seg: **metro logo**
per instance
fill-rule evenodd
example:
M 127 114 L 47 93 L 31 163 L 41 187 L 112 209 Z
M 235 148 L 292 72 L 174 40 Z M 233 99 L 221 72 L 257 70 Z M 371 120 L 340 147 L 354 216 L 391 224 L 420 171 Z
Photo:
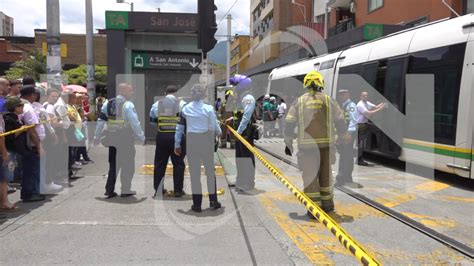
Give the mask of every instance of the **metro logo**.
M 106 11 L 106 29 L 128 29 L 129 27 L 129 21 L 128 12 L 122 11 Z

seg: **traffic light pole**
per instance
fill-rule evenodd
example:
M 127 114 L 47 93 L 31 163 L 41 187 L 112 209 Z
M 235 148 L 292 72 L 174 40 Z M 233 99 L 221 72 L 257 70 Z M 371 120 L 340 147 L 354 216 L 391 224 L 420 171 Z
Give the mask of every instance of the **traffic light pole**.
M 229 87 L 230 85 L 230 81 L 229 83 L 230 77 L 230 70 L 231 50 L 231 29 L 232 17 L 230 13 L 227 17 L 227 38 L 228 36 L 227 44 L 226 63 L 226 86 Z
M 48 83 L 49 87 L 52 87 L 58 89 L 60 88 L 62 82 L 61 71 L 62 73 L 61 56 L 60 27 L 60 17 L 59 0 L 46 0 L 47 20 L 47 75 Z
M 90 112 L 95 113 L 95 80 L 94 75 L 95 77 L 94 60 L 94 47 L 93 42 L 94 38 L 93 35 L 93 25 L 92 4 L 92 0 L 86 0 L 85 6 L 86 10 L 85 9 L 86 21 L 86 53 L 87 61 L 86 59 L 87 65 L 87 86 L 90 102 Z

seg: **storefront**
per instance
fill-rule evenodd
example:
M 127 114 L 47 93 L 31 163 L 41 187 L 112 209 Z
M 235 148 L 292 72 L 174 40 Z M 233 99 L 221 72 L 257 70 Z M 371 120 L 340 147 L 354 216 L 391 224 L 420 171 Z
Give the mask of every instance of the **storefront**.
M 108 59 L 107 57 L 108 71 L 108 97 L 115 97 L 115 88 L 118 83 L 125 81 L 133 83 L 135 90 L 135 103 L 137 107 L 137 112 L 145 125 L 147 137 L 152 138 L 156 131 L 147 121 L 148 113 L 153 103 L 164 96 L 165 88 L 169 85 L 175 85 L 180 89 L 179 96 L 186 97 L 192 84 L 199 81 L 201 58 L 201 51 L 197 47 L 197 14 L 136 12 L 106 11 L 106 18 Z M 122 80 L 126 77 L 132 80 Z

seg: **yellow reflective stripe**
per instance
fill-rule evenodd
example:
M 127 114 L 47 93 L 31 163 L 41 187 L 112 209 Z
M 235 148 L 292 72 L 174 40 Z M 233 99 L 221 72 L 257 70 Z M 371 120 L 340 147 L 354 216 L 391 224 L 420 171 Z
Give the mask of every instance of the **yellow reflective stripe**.
M 333 199 L 333 195 L 329 195 L 327 196 L 321 196 L 321 200 L 324 201 L 330 200 Z
M 320 195 L 320 193 L 318 192 L 314 193 L 304 193 L 308 196 L 311 197 L 319 197 Z
M 300 131 L 298 139 L 302 139 L 304 136 L 304 117 L 302 107 L 303 102 L 303 98 L 301 97 L 299 98 L 298 99 L 298 104 L 299 108 L 298 112 L 299 118 L 299 131 Z
M 320 187 L 320 191 L 323 192 L 331 193 L 333 189 L 333 187 Z
M 328 95 L 324 94 L 326 99 L 327 111 L 326 109 L 327 115 L 327 129 L 328 137 L 332 136 L 332 118 L 330 102 L 330 97 Z

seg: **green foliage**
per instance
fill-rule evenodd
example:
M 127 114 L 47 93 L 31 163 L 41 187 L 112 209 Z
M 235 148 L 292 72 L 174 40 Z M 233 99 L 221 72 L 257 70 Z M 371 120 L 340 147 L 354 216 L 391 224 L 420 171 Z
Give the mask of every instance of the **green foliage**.
M 85 65 L 80 65 L 79 67 L 65 71 L 64 72 L 65 75 L 67 75 L 69 84 L 73 84 L 82 85 L 87 83 L 87 66 Z M 106 84 L 107 68 L 106 66 L 96 65 L 95 68 L 95 78 L 96 84 L 100 85 L 104 85 Z
M 46 58 L 41 51 L 37 50 L 38 51 L 33 52 L 25 59 L 15 62 L 11 68 L 5 72 L 8 79 L 20 79 L 26 76 L 34 77 L 38 82 L 40 79 L 40 75 L 46 73 Z

